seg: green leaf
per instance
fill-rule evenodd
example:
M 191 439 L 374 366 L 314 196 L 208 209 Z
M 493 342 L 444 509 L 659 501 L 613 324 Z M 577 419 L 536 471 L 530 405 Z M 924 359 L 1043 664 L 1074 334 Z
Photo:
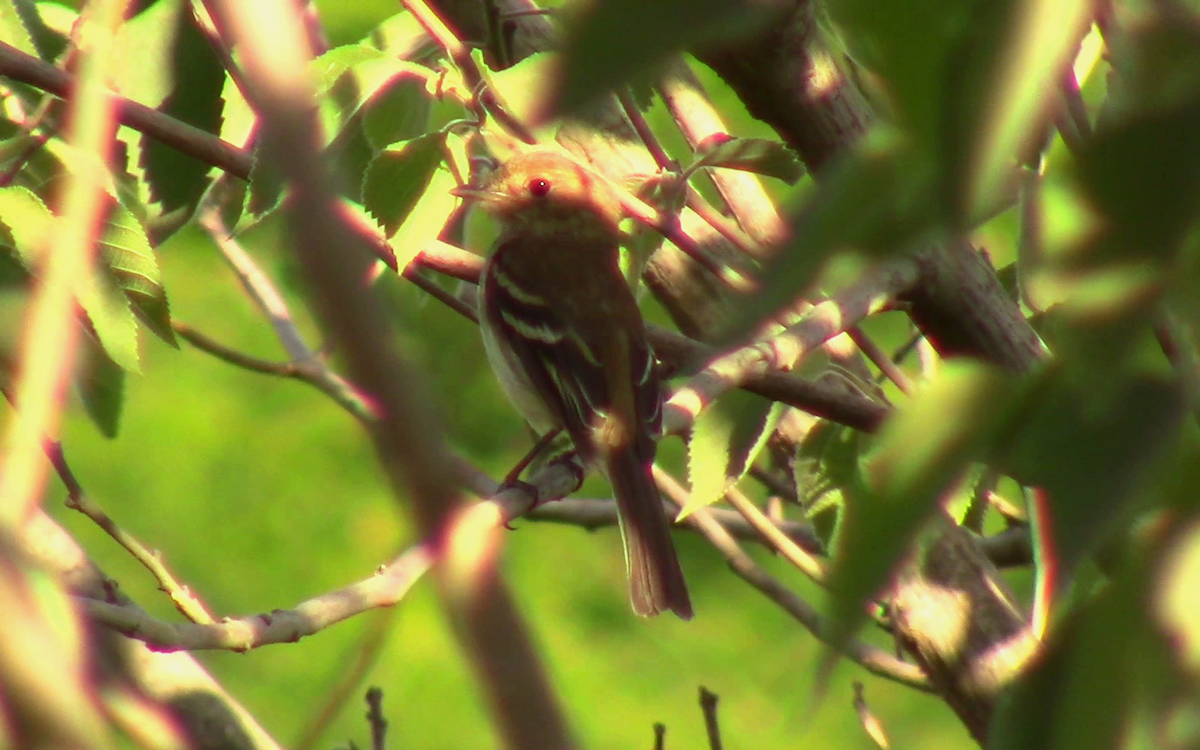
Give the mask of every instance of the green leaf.
M 744 391 L 733 391 L 724 395 L 700 414 L 688 439 L 688 469 L 691 492 L 688 502 L 680 511 L 680 518 L 717 501 L 744 476 L 773 431 L 782 412 L 782 405 Z
M 134 215 L 117 203 L 109 213 L 99 241 L 101 252 L 100 258 L 141 319 L 151 331 L 168 344 L 177 346 L 171 324 L 168 301 L 157 261 L 141 224 Z
M 863 618 L 863 604 L 882 589 L 900 558 L 908 551 L 910 542 L 972 460 L 982 457 L 1010 420 L 1022 389 L 1018 378 L 982 364 L 965 360 L 947 362 L 936 378 L 906 404 L 896 410 L 879 432 L 877 449 L 867 462 L 868 486 L 854 480 L 842 491 L 848 492 L 835 563 L 830 580 L 832 629 L 838 638 L 851 634 Z
M 1090 750 L 1128 747 L 1126 740 L 1132 718 L 1147 707 L 1136 705 L 1146 698 L 1145 674 L 1157 671 L 1156 683 L 1164 683 L 1162 654 L 1152 654 L 1146 637 L 1147 623 L 1142 602 L 1145 594 L 1127 578 L 1122 584 L 1102 587 L 1095 598 L 1054 630 L 1054 636 L 998 703 L 986 745 L 991 750 Z
M 390 144 L 417 137 L 428 130 L 432 103 L 423 82 L 411 75 L 397 74 L 381 84 L 364 106 L 363 127 L 367 139 L 377 151 Z
M 794 151 L 781 142 L 755 138 L 734 138 L 724 135 L 708 139 L 697 147 L 694 162 L 683 172 L 688 176 L 699 168 L 710 167 L 736 169 L 773 177 L 789 184 L 796 184 L 806 171 Z
M 2 187 L 0 191 L 0 228 L 4 229 L 3 242 L 28 271 L 34 271 L 38 260 L 45 249 L 45 245 L 53 228 L 53 215 L 37 195 L 25 187 Z
M 158 66 L 168 63 L 170 92 L 155 106 L 161 113 L 207 132 L 216 132 L 221 126 L 224 103 L 222 93 L 227 73 L 202 32 L 197 28 L 187 2 L 182 2 L 175 11 L 174 17 L 165 19 L 155 33 L 172 36 L 173 42 L 168 56 L 159 60 Z M 181 208 L 193 210 L 209 183 L 210 165 L 144 134 L 139 141 L 138 166 L 142 168 L 151 200 L 160 203 L 164 213 Z
M 564 55 L 562 76 L 554 108 L 558 114 L 573 113 L 598 96 L 637 79 L 644 79 L 673 54 L 701 43 L 747 34 L 763 23 L 780 4 L 743 0 L 609 0 L 590 5 L 569 31 Z
M 29 55 L 40 56 L 28 27 L 18 6 L 24 4 L 18 0 L 0 0 L 0 42 L 8 44 Z
M 882 86 L 894 124 L 915 140 L 916 150 L 934 154 L 942 135 L 946 82 L 953 72 L 964 41 L 964 31 L 969 29 L 969 14 L 977 3 L 958 0 L 924 0 L 918 3 L 888 2 L 881 3 L 874 0 L 828 0 L 824 5 L 831 20 L 836 24 L 855 62 L 874 73 L 872 79 Z
M 257 142 L 254 149 L 254 157 L 247 189 L 245 192 L 243 214 L 235 231 L 239 231 L 272 212 L 282 204 L 286 186 L 282 178 L 269 162 L 261 158 L 262 145 Z
M 98 340 L 86 329 L 81 337 L 82 349 L 82 360 L 76 372 L 75 378 L 85 410 L 91 420 L 105 437 L 113 438 L 117 435 L 124 396 L 125 370 L 114 362 L 105 352 Z
M 395 234 L 389 241 L 395 253 L 398 268 L 402 270 L 440 234 L 459 204 L 459 200 L 449 192 L 458 184 L 456 178 L 443 166 L 439 166 L 432 174 L 426 188 Z
M 120 26 L 114 49 L 118 92 L 128 98 L 209 131 L 215 131 L 220 121 L 222 72 L 213 52 L 193 24 L 187 0 L 159 0 Z M 203 191 L 210 166 L 127 127 L 120 127 L 117 135 L 128 151 L 126 168 L 136 181 L 139 202 L 155 207 L 154 213 L 165 213 L 180 207 L 193 205 Z
M 151 288 L 140 275 L 145 261 L 139 258 L 139 242 L 149 251 L 144 234 L 131 227 L 137 222 L 126 211 L 120 215 L 126 217 L 118 224 L 107 223 L 99 241 L 101 250 L 100 267 L 85 280 L 77 295 L 91 328 L 110 357 L 120 366 L 133 372 L 139 372 L 136 327 L 136 322 L 119 280 L 124 275 L 124 282 L 140 294 L 149 295 Z M 35 194 L 22 187 L 0 188 L 0 225 L 5 230 L 3 238 L 27 270 L 36 274 L 37 266 L 53 228 L 54 217 Z M 111 257 L 117 260 L 117 264 L 111 272 L 107 260 Z
M 140 372 L 136 321 L 127 298 L 107 269 L 96 269 L 82 284 L 77 296 L 91 330 L 97 338 L 110 358 L 119 366 L 133 373 Z
M 67 41 L 65 36 L 54 31 L 44 22 L 38 5 L 31 0 L 0 0 L 0 40 L 5 42 L 23 51 L 49 62 L 54 62 L 66 47 Z
M 1086 0 L 984 0 L 973 4 L 966 33 L 950 68 L 944 98 L 947 127 L 942 143 L 945 150 L 941 162 L 946 170 L 944 196 L 960 227 L 967 227 L 978 210 L 996 203 L 998 195 L 1013 186 L 1017 162 L 1029 163 L 1032 157 L 1041 151 L 1053 107 L 1057 106 L 1056 87 L 1069 65 L 1091 19 L 1092 5 Z
M 446 138 L 439 132 L 404 142 L 393 144 L 378 154 L 367 169 L 362 185 L 362 202 L 367 211 L 384 229 L 387 237 L 392 237 L 417 206 L 422 197 L 429 191 L 435 172 L 444 159 Z
M 1094 374 L 1083 375 L 1072 370 L 1057 370 L 1044 383 L 1022 419 L 1020 430 L 1001 446 L 997 457 L 1003 467 L 1024 485 L 1042 488 L 1047 494 L 1053 547 L 1057 550 L 1062 577 L 1068 577 L 1084 555 L 1132 513 L 1143 483 L 1151 478 L 1151 470 L 1177 440 L 1185 412 L 1185 400 L 1178 384 L 1152 375 L 1130 375 L 1110 384 Z

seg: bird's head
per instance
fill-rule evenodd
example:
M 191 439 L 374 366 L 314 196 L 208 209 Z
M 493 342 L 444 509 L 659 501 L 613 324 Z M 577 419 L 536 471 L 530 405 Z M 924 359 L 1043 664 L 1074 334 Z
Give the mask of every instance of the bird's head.
M 481 188 L 455 188 L 454 194 L 477 202 L 496 217 L 507 230 L 523 234 L 560 235 L 564 232 L 591 236 L 616 237 L 622 212 L 619 196 L 606 180 L 562 153 L 548 150 L 533 150 L 512 157 L 493 172 Z

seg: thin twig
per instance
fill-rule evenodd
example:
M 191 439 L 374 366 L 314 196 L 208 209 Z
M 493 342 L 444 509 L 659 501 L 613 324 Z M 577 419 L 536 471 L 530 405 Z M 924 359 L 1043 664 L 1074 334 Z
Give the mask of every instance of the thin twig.
M 615 502 L 611 499 L 591 498 L 566 498 L 553 502 L 540 504 L 523 516 L 529 521 L 561 523 L 589 530 L 616 527 L 619 521 Z M 738 540 L 771 546 L 762 535 L 738 512 L 724 508 L 709 507 L 707 512 L 729 535 Z M 812 526 L 805 522 L 785 520 L 777 523 L 779 531 L 793 544 L 809 555 L 824 555 L 824 545 Z M 681 523 L 674 527 L 688 532 L 699 533 L 698 528 Z
M 854 695 L 853 704 L 862 725 L 875 744 L 884 750 L 888 750 L 890 744 L 882 725 L 871 711 L 865 700 L 863 684 L 859 681 L 854 681 L 853 686 Z
M 903 393 L 910 394 L 914 391 L 912 382 L 892 358 L 856 325 L 847 329 L 847 333 L 855 344 L 862 352 L 879 370 L 888 379 Z
M 366 691 L 365 699 L 368 706 L 368 711 L 366 715 L 371 731 L 372 750 L 385 750 L 386 744 L 386 734 L 388 725 L 382 709 L 383 691 L 378 686 L 373 686 Z
M 710 750 L 722 750 L 722 743 L 717 715 L 718 695 L 701 686 L 699 690 L 699 701 L 705 723 L 706 733 Z
M 815 582 L 824 584 L 827 578 L 826 565 L 802 548 L 742 493 L 734 487 L 726 492 L 725 498 L 766 541 L 771 546 L 798 569 Z
M 202 602 L 192 594 L 190 588 L 180 582 L 166 566 L 160 553 L 150 550 L 135 537 L 123 529 L 97 504 L 88 497 L 66 460 L 61 442 L 47 439 L 43 443 L 43 450 L 51 465 L 67 490 L 66 506 L 84 514 L 121 546 L 153 575 L 161 590 L 169 596 L 179 612 L 195 623 L 210 623 L 214 620 Z
M 678 172 L 678 165 L 671 159 L 645 119 L 627 87 L 623 87 L 618 91 L 617 98 L 634 129 L 662 172 Z
M 827 645 L 834 646 L 828 636 L 830 629 L 822 616 L 810 605 L 776 578 L 763 570 L 744 552 L 733 537 L 713 519 L 707 509 L 700 509 L 689 515 L 683 522 L 695 526 L 722 555 L 736 574 L 781 608 L 813 635 Z M 843 654 L 872 673 L 924 691 L 932 690 L 923 673 L 916 665 L 905 662 L 887 652 L 857 639 L 853 638 L 841 644 Z M 666 472 L 654 466 L 654 478 L 666 496 L 681 507 L 687 502 L 688 492 Z

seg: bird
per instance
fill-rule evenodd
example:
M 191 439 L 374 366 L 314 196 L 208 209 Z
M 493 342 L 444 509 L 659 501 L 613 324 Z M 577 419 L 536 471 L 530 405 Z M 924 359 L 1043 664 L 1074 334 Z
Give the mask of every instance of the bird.
M 662 423 L 662 394 L 657 366 L 636 300 L 619 267 L 621 203 L 617 191 L 608 181 L 564 153 L 542 147 L 514 155 L 493 171 L 481 187 L 459 187 L 452 192 L 473 201 L 495 217 L 501 231 L 481 271 L 479 302 L 480 327 L 488 360 L 508 398 L 536 432 L 564 429 L 582 466 L 605 473 L 613 488 L 624 547 L 631 607 L 637 615 L 648 617 L 670 610 L 685 621 L 694 615 L 689 593 L 672 541 L 669 522 L 651 472 Z

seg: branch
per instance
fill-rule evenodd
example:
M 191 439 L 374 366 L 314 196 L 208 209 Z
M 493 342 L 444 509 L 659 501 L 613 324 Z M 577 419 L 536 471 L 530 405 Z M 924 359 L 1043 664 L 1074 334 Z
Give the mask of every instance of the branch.
M 665 407 L 664 429 L 668 432 L 675 432 L 686 428 L 707 405 L 729 389 L 741 386 L 750 380 L 777 371 L 788 371 L 797 366 L 803 357 L 859 321 L 889 304 L 896 296 L 908 290 L 917 280 L 917 268 L 909 264 L 893 263 L 876 270 L 831 299 L 816 305 L 795 324 L 770 339 L 748 345 L 715 360 L 676 391 Z
M 118 122 L 154 138 L 206 164 L 216 166 L 243 179 L 249 179 L 253 161 L 251 154 L 211 134 L 128 99 L 112 95 L 116 104 Z M 65 99 L 72 90 L 74 85 L 71 76 L 56 67 L 24 53 L 7 44 L 0 43 L 0 75 L 26 83 Z
M 811 606 L 777 579 L 758 567 L 730 535 L 716 522 L 706 509 L 700 509 L 689 515 L 683 523 L 694 526 L 722 554 L 733 571 L 740 577 L 776 604 L 819 640 L 828 645 L 840 647 L 843 654 L 872 673 L 923 690 L 929 690 L 930 686 L 918 667 L 853 637 L 836 645 L 828 637 L 830 629 L 824 618 Z M 655 466 L 654 474 L 661 490 L 681 507 L 687 501 L 688 493 L 668 474 Z

